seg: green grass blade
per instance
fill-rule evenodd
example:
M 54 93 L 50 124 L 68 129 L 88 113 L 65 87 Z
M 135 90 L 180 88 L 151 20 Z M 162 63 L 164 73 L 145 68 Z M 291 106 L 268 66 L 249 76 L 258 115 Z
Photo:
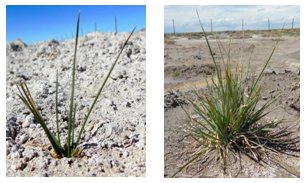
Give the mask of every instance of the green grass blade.
M 60 136 L 59 121 L 59 117 L 58 112 L 59 114 L 58 109 L 58 84 L 59 86 L 58 81 L 58 72 L 57 70 L 56 77 L 56 100 L 55 104 L 56 112 L 56 119 L 57 131 L 57 135 L 59 143 L 61 144 Z
M 87 114 L 78 135 L 78 137 L 76 143 L 76 147 L 79 143 L 81 138 L 81 134 L 82 134 L 86 123 L 87 123 L 89 117 L 100 95 L 112 72 L 122 52 L 126 46 L 130 38 L 134 32 L 136 28 L 135 26 L 134 28 L 126 40 L 120 51 L 111 67 L 106 77 L 97 94 Z
M 256 87 L 261 79 L 263 75 L 264 71 L 267 67 L 277 47 L 277 44 L 276 44 L 270 54 L 270 55 L 262 69 L 256 80 L 253 84 L 251 91 L 253 91 Z
M 254 82 L 254 86 L 252 87 L 252 91 L 254 88 L 258 83 L 261 79 L 263 75 L 264 71 L 268 65 L 277 47 L 279 43 L 279 41 L 278 39 L 275 43 L 275 44 L 271 52 L 269 57 L 265 63 L 265 64 L 257 78 L 255 84 Z M 281 35 L 284 29 L 285 23 L 284 23 L 282 28 L 281 31 Z
M 58 155 L 62 156 L 63 150 L 63 149 L 60 144 L 54 136 L 49 130 L 44 120 L 39 112 L 36 107 L 35 103 L 27 86 L 25 83 L 20 83 L 18 87 L 18 84 L 17 87 L 19 91 L 20 94 L 18 95 L 21 100 L 22 100 L 32 113 L 36 119 L 42 127 L 53 148 Z
M 207 45 L 209 49 L 210 55 L 213 61 L 215 66 L 218 79 L 220 83 L 221 85 L 222 83 L 222 81 L 221 68 L 218 66 L 214 56 L 214 54 L 211 48 L 211 46 L 208 39 L 207 34 L 205 31 L 203 26 L 198 12 L 196 8 L 196 11 L 199 22 L 200 25 L 204 36 L 206 40 Z
M 76 65 L 77 49 L 78 43 L 79 29 L 80 17 L 80 13 L 78 13 L 78 17 L 76 30 L 75 47 L 74 52 L 74 56 L 72 68 L 72 82 L 71 89 L 70 106 L 69 114 L 68 125 L 68 129 L 67 146 L 67 157 L 71 157 L 71 134 L 73 119 L 73 115 L 74 99 L 75 81 L 75 75 Z
M 73 149 L 76 148 L 74 141 L 74 135 L 75 127 L 76 117 L 77 109 L 76 111 L 77 107 L 77 103 L 75 103 L 73 117 L 72 132 L 72 147 Z
M 192 156 L 193 157 L 189 160 L 176 171 L 171 177 L 173 178 L 184 169 L 190 165 L 192 163 L 198 158 L 205 153 L 206 155 L 209 151 L 208 150 L 206 154 L 204 150 L 201 151 Z

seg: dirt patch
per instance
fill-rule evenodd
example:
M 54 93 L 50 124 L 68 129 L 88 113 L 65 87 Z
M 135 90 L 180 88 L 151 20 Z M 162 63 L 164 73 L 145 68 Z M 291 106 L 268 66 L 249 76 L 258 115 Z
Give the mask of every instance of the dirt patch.
M 164 72 L 167 74 L 166 77 L 173 77 L 174 80 L 178 80 L 183 79 L 187 80 L 201 75 L 205 76 L 206 75 L 211 75 L 214 73 L 215 69 L 213 64 L 208 64 L 204 65 L 190 65 L 174 66 L 170 66 L 166 67 Z

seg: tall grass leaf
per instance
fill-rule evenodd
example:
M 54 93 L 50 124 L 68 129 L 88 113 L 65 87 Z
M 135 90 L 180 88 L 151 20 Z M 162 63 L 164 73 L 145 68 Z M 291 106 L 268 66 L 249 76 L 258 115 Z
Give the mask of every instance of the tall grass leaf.
M 78 17 L 76 30 L 75 47 L 74 52 L 74 56 L 72 68 L 72 81 L 71 92 L 70 103 L 70 107 L 68 121 L 68 129 L 67 146 L 67 157 L 70 157 L 71 155 L 71 134 L 73 119 L 73 115 L 74 99 L 75 81 L 75 74 L 76 66 L 77 48 L 78 44 L 79 30 L 80 17 L 80 13 L 78 13 Z
M 59 143 L 60 145 L 61 143 L 60 136 L 59 121 L 59 116 L 58 112 L 59 114 L 58 107 L 58 84 L 59 86 L 58 81 L 58 70 L 56 73 L 56 97 L 55 102 L 56 100 L 55 104 L 56 112 L 56 119 L 57 131 L 57 135 Z
M 120 56 L 127 44 L 130 39 L 130 38 L 134 32 L 136 28 L 135 26 L 124 43 L 111 67 L 109 71 L 100 88 L 89 110 L 85 118 L 85 120 L 82 125 L 81 129 L 78 135 L 76 143 L 76 147 L 79 143 L 81 138 L 81 135 L 84 129 L 85 125 L 86 124 L 93 109 L 102 91 L 114 68 L 119 59 Z
M 37 109 L 34 101 L 26 84 L 27 83 L 21 82 L 17 86 L 18 89 L 20 94 L 18 94 L 19 97 L 29 109 L 32 113 L 37 121 L 39 122 L 46 134 L 52 146 L 56 152 L 57 154 L 61 155 L 63 152 L 63 150 L 60 144 L 54 136 L 49 130 L 44 120 L 41 115 L 38 111 Z

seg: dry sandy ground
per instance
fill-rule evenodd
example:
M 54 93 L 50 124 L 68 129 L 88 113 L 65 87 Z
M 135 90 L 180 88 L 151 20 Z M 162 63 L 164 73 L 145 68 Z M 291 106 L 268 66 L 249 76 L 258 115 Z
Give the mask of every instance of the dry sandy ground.
M 205 88 L 203 77 L 210 77 L 214 75 L 214 69 L 205 40 L 199 36 L 185 34 L 185 35 L 165 37 L 164 51 L 165 81 L 165 112 L 164 116 L 165 120 L 164 152 L 165 164 L 165 177 L 169 177 L 182 165 L 189 159 L 194 151 L 195 145 L 191 139 L 186 134 L 182 132 L 182 126 L 189 121 L 187 116 L 178 105 L 171 100 L 174 98 L 180 99 L 182 95 L 193 98 L 190 90 Z M 299 74 L 300 52 L 300 37 L 298 32 L 290 35 L 288 34 L 281 37 L 273 37 L 267 36 L 262 32 L 254 32 L 247 35 L 245 39 L 240 39 L 237 33 L 228 33 L 218 33 L 219 40 L 226 51 L 230 44 L 232 62 L 242 63 L 246 67 L 250 62 L 250 67 L 253 71 L 259 71 L 270 54 L 276 41 L 279 40 L 279 44 L 277 49 L 273 56 L 270 64 L 265 72 L 263 87 L 262 100 L 267 100 L 274 93 L 278 91 L 282 91 L 282 95 L 273 107 L 274 109 L 266 118 L 266 120 L 283 120 L 283 126 L 293 126 L 298 131 L 295 135 L 299 136 L 300 106 L 300 78 Z M 227 176 L 236 177 L 300 177 L 300 158 L 282 154 L 275 154 L 275 163 L 271 161 L 263 162 L 261 165 L 250 160 L 249 158 L 242 156 L 241 160 L 242 168 L 239 162 L 234 162 L 228 169 L 229 171 Z M 206 157 L 200 158 L 191 166 L 176 176 L 179 177 L 223 177 L 222 171 L 215 160 L 208 162 Z M 218 41 L 211 35 L 210 41 L 213 51 L 218 59 L 222 57 L 218 48 Z M 190 105 L 184 105 L 189 111 Z M 298 156 L 300 152 L 291 152 Z M 178 92 L 170 94 L 174 90 Z

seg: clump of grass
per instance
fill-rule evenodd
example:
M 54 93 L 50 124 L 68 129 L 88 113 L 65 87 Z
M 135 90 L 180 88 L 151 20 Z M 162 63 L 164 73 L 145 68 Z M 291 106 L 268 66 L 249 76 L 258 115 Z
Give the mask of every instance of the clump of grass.
M 58 71 L 56 77 L 56 113 L 56 120 L 57 132 L 56 136 L 49 130 L 44 119 L 38 110 L 37 107 L 25 82 L 20 82 L 17 86 L 19 93 L 18 95 L 19 97 L 29 109 L 42 127 L 50 142 L 53 148 L 51 155 L 55 158 L 72 157 L 76 157 L 80 155 L 81 151 L 78 147 L 84 130 L 84 128 L 94 107 L 115 66 L 121 54 L 135 30 L 134 28 L 124 43 L 121 49 L 111 67 L 98 92 L 87 114 L 86 115 L 79 132 L 75 141 L 74 136 L 74 125 L 77 108 L 77 104 L 74 100 L 76 65 L 77 52 L 79 32 L 80 12 L 78 16 L 75 42 L 74 57 L 72 65 L 72 78 L 71 91 L 69 112 L 68 121 L 68 125 L 67 138 L 66 142 L 64 146 L 61 145 L 59 124 L 58 109 Z
M 173 37 L 170 36 L 172 35 L 165 35 L 164 38 L 164 42 L 167 44 L 175 44 L 175 41 Z
M 178 71 L 174 71 L 173 73 L 172 71 L 172 76 L 173 78 L 177 78 L 180 74 Z
M 184 110 L 190 118 L 190 123 L 186 127 L 185 132 L 195 140 L 199 147 L 189 160 L 176 171 L 172 176 L 173 177 L 186 168 L 191 165 L 194 161 L 202 156 L 209 156 L 209 153 L 216 153 L 215 158 L 222 164 L 224 176 L 226 173 L 226 169 L 230 161 L 230 155 L 235 155 L 231 157 L 238 157 L 237 154 L 245 154 L 253 160 L 259 162 L 265 158 L 268 152 L 278 152 L 287 153 L 288 150 L 296 150 L 295 146 L 298 141 L 298 137 L 292 137 L 293 131 L 277 128 L 281 121 L 265 123 L 263 119 L 270 111 L 270 106 L 280 97 L 277 95 L 268 100 L 264 104 L 260 104 L 261 96 L 261 82 L 265 71 L 275 51 L 277 44 L 275 45 L 260 72 L 254 78 L 244 72 L 238 65 L 234 67 L 230 62 L 230 55 L 229 51 L 227 61 L 218 62 L 215 58 L 209 42 L 197 12 L 198 19 L 216 70 L 216 77 L 209 80 L 205 80 L 207 88 L 204 93 L 194 90 L 197 100 L 189 100 L 193 110 L 196 116 L 192 116 L 185 108 Z

